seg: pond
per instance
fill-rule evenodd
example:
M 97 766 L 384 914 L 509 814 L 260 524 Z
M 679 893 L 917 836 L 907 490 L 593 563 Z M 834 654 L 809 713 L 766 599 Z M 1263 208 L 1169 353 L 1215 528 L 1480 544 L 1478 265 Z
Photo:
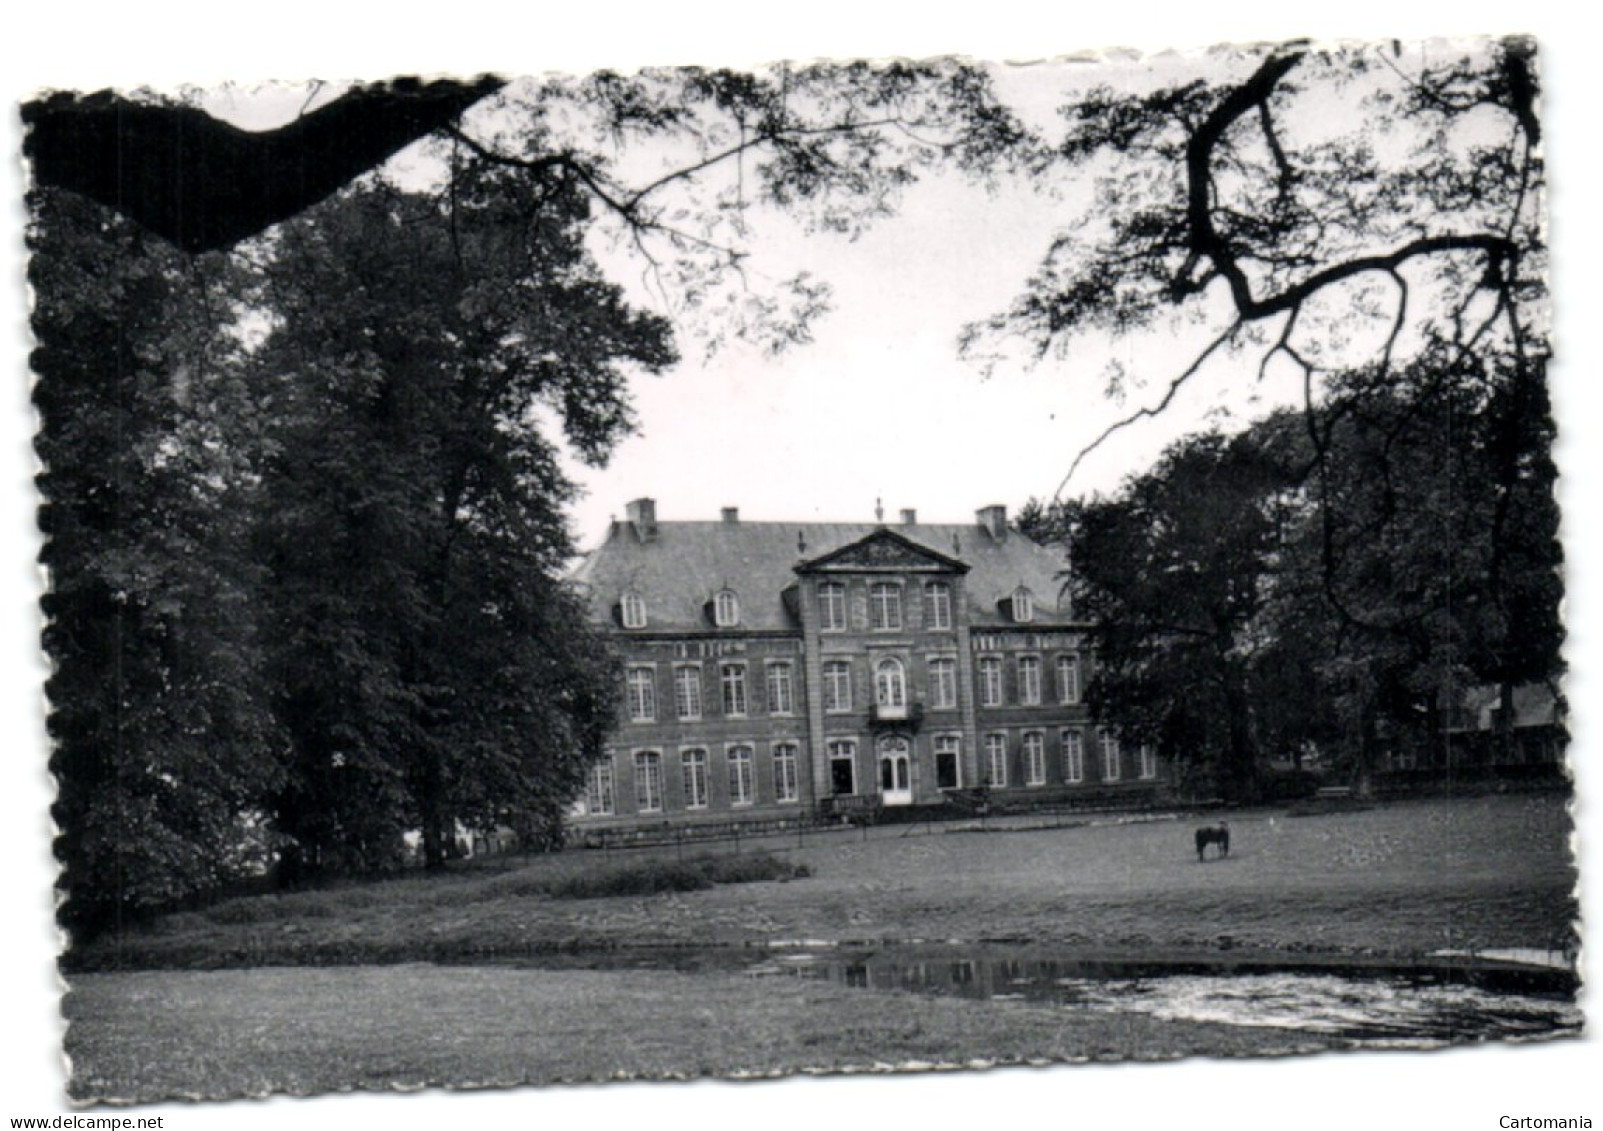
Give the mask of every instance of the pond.
M 1164 1019 L 1279 1028 L 1322 1034 L 1349 1048 L 1430 1047 L 1494 1040 L 1518 1040 L 1580 1035 L 1583 1017 L 1576 1003 L 1577 979 L 1571 967 L 1481 955 L 1443 954 L 1415 960 L 1370 956 L 1241 953 L 1079 954 L 1019 943 L 790 944 L 750 948 L 630 948 L 569 958 L 562 963 L 594 967 L 669 968 L 687 972 L 742 972 L 748 977 L 812 979 L 865 990 L 1032 1002 L 1102 1014 L 1142 1014 Z

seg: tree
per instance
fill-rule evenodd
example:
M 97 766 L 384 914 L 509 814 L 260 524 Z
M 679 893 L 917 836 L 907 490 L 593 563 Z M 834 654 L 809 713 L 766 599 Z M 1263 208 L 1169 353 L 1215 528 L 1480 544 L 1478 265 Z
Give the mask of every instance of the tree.
M 1096 665 L 1088 696 L 1095 718 L 1136 741 L 1149 742 L 1187 771 L 1194 784 L 1201 777 L 1234 801 L 1252 798 L 1260 766 L 1261 740 L 1254 721 L 1258 684 L 1273 667 L 1264 661 L 1278 641 L 1264 629 L 1291 511 L 1295 472 L 1285 454 L 1256 434 L 1229 438 L 1210 433 L 1174 445 L 1151 471 L 1129 480 L 1118 497 L 1091 501 L 1071 510 L 1069 528 L 1073 566 L 1069 582 L 1077 614 L 1090 622 Z
M 222 262 L 189 262 L 133 226 L 62 192 L 35 192 L 30 236 L 39 431 L 42 562 L 50 573 L 44 644 L 53 661 L 51 729 L 64 923 L 77 934 L 214 889 L 260 866 L 260 801 L 283 775 L 263 697 L 255 610 L 259 572 L 241 549 L 249 532 L 241 499 L 252 490 L 240 436 L 252 419 L 238 353 L 228 333 Z

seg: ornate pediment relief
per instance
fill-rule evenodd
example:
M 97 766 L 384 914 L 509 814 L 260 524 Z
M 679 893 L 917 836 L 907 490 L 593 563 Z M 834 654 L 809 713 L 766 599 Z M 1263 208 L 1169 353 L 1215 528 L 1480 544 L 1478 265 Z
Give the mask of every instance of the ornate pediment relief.
M 960 573 L 970 569 L 967 564 L 932 550 L 890 530 L 880 530 L 835 551 L 799 565 L 796 572 L 844 573 L 857 572 L 887 572 Z

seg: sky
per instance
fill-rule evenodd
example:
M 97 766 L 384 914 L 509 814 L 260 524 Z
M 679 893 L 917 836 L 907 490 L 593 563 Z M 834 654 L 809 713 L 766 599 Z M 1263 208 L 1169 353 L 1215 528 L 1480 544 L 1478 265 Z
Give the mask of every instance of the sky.
M 459 0 L 448 7 L 389 5 L 381 16 L 291 0 L 270 6 L 37 4 L 9 17 L 0 69 L 13 102 L 42 87 L 158 86 L 491 70 L 515 73 L 694 62 L 745 65 L 780 58 L 963 54 L 996 59 L 1036 59 L 1078 49 L 1137 44 L 1149 50 L 1305 36 L 1372 38 L 1533 31 L 1542 38 L 1561 361 L 1553 377 L 1561 435 L 1575 763 L 1581 767 L 1583 868 L 1598 876 L 1598 730 L 1591 720 L 1603 596 L 1594 491 L 1603 487 L 1588 424 L 1597 417 L 1596 289 L 1583 258 L 1602 247 L 1595 215 L 1595 38 L 1569 5 L 1545 0 L 1408 7 L 1366 0 L 1319 7 L 1259 4 L 1034 5 L 1011 0 L 901 12 L 830 0 L 794 9 L 721 4 L 569 6 L 551 11 Z M 686 367 L 640 391 L 643 439 L 623 446 L 606 475 L 589 478 L 577 525 L 588 542 L 637 494 L 655 495 L 663 518 L 709 518 L 724 504 L 751 518 L 867 520 L 878 497 L 889 512 L 915 506 L 927 520 L 963 521 L 977 506 L 1051 493 L 1066 468 L 1065 455 L 1099 427 L 1098 404 L 1056 367 L 981 381 L 953 359 L 952 338 L 963 319 L 991 312 L 1029 264 L 1042 232 L 1024 220 L 976 235 L 972 253 L 927 255 L 952 233 L 940 217 L 829 255 L 843 320 L 821 326 L 814 346 L 776 364 L 732 354 L 708 369 Z M 354 1097 L 164 1110 L 169 1128 L 387 1123 L 393 1126 L 615 1124 L 798 1127 L 895 1119 L 928 1127 L 983 1126 L 1013 1116 L 1058 1124 L 1233 1126 L 1498 1128 L 1500 1116 L 1602 1115 L 1594 1040 L 1537 1048 L 1311 1058 L 1285 1062 L 1020 1070 L 904 1081 L 868 1079 L 563 1089 L 453 1097 Z M 49 898 L 49 803 L 35 559 L 24 292 L 20 286 L 20 170 L 14 156 L 5 166 L 9 397 L 0 413 L 4 491 L 3 709 L 12 750 L 0 780 L 8 921 L 0 1051 L 0 1117 L 64 1113 Z M 1087 484 L 1111 485 L 1133 454 L 1087 470 Z M 1590 923 L 1601 921 L 1593 883 L 1584 891 Z M 897 267 L 896 283 L 870 269 L 875 260 Z M 7 116 L 7 153 L 17 153 L 16 123 Z M 891 417 L 913 400 L 918 414 Z

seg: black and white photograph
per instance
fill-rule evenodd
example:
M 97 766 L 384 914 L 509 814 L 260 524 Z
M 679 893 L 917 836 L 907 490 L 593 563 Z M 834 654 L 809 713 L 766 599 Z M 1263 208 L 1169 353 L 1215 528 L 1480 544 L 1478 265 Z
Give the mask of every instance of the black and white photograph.
M 1060 1123 L 1588 1127 L 1603 1114 L 1579 1066 L 1589 1053 L 1589 629 L 1588 302 L 1584 241 L 1585 51 L 1545 19 L 1360 25 L 1311 36 L 1280 20 L 1042 24 L 1052 35 L 985 34 L 956 20 L 852 35 L 696 39 L 692 14 L 515 51 L 532 18 L 477 16 L 482 52 L 209 61 L 199 40 L 153 64 L 30 66 L 12 91 L 14 344 L 9 639 L 17 742 L 8 783 L 19 1012 L 6 1046 L 18 1080 L 0 1118 L 115 1116 L 435 1125 L 450 1120 L 969 1124 L 1013 1110 Z

